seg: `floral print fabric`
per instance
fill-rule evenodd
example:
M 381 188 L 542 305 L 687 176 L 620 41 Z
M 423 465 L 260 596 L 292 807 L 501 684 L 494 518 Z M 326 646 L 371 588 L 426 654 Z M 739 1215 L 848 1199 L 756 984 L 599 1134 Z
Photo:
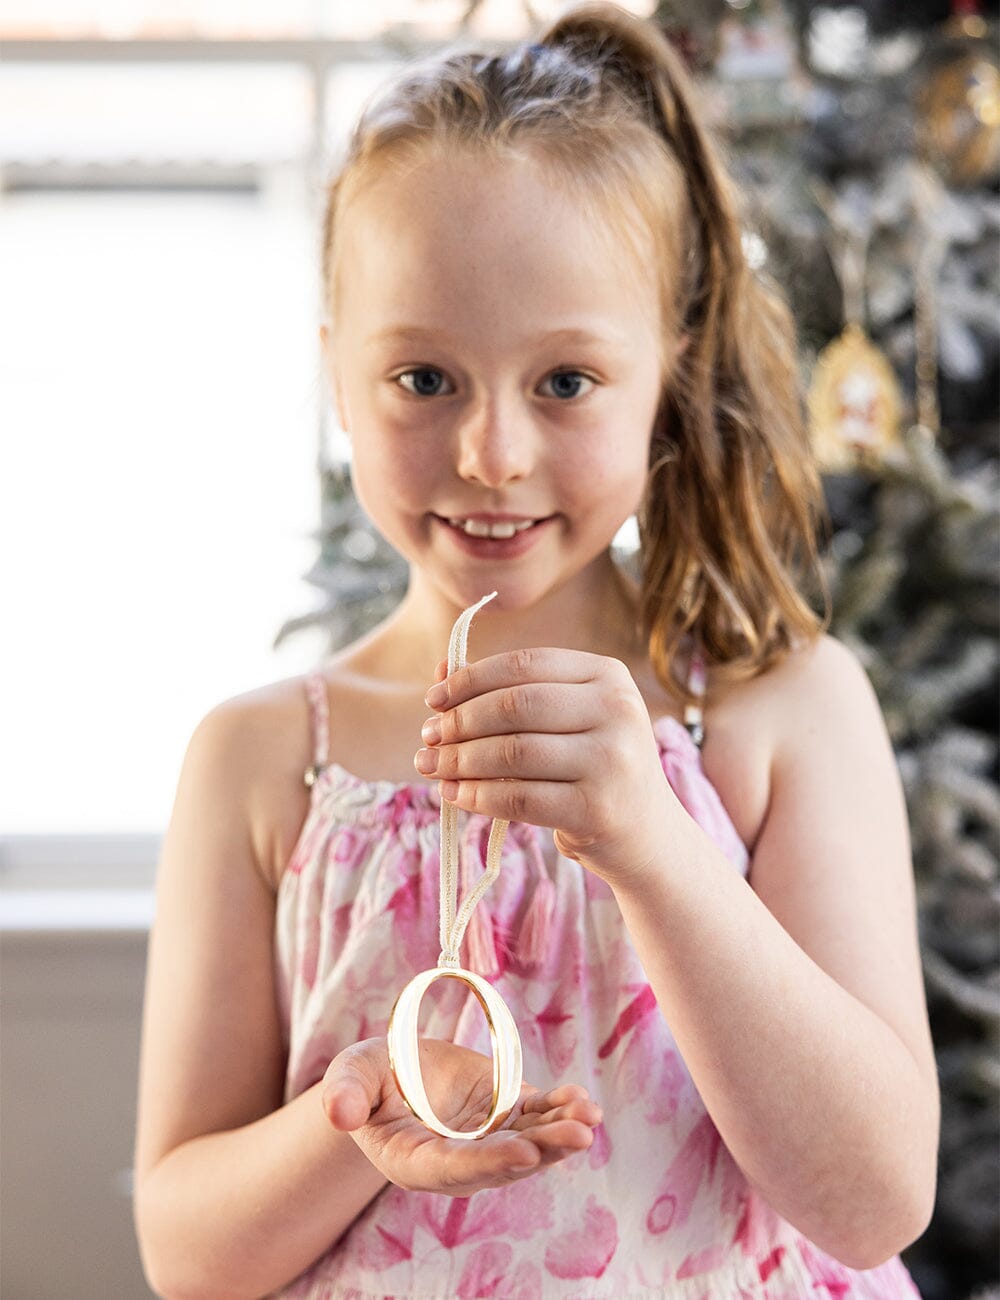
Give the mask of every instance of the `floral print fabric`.
M 919 1295 L 898 1258 L 868 1273 L 848 1270 L 811 1245 L 753 1192 L 729 1155 L 672 1040 L 608 886 L 556 852 L 549 832 L 513 822 L 505 842 L 501 875 L 475 912 L 462 961 L 490 978 L 509 1005 L 521 1032 L 526 1080 L 544 1088 L 571 1081 L 585 1084 L 606 1117 L 591 1148 L 525 1181 L 462 1199 L 385 1187 L 336 1244 L 278 1295 L 299 1300 L 459 1300 L 490 1296 L 502 1300 L 716 1300 L 893 1299 Z M 333 1055 L 357 1040 L 384 1033 L 394 998 L 414 974 L 435 964 L 438 952 L 438 795 L 433 785 L 365 782 L 325 761 L 326 695 L 320 676 L 307 683 L 314 708 L 319 771 L 309 813 L 279 889 L 276 925 L 277 978 L 287 1050 L 286 1101 L 319 1081 Z M 744 875 L 748 854 L 701 766 L 699 752 L 681 723 L 666 717 L 655 724 L 665 776 L 687 810 Z M 426 1033 L 490 1052 L 488 1032 L 479 1004 L 463 986 L 446 980 L 440 998 L 425 1000 Z M 471 815 L 465 822 L 460 855 L 466 881 L 482 871 L 489 820 Z

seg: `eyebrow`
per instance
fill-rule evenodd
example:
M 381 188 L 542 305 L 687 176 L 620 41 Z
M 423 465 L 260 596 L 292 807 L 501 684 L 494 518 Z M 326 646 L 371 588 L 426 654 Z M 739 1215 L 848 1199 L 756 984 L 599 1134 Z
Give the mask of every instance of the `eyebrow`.
M 625 347 L 627 339 L 618 332 L 598 331 L 577 327 L 568 327 L 544 332 L 526 340 L 527 345 L 535 346 L 554 341 L 585 343 L 595 343 L 607 346 Z M 457 342 L 459 337 L 448 332 L 414 326 L 399 325 L 388 327 L 369 336 L 367 342 L 374 344 L 392 340 L 439 341 L 449 343 Z

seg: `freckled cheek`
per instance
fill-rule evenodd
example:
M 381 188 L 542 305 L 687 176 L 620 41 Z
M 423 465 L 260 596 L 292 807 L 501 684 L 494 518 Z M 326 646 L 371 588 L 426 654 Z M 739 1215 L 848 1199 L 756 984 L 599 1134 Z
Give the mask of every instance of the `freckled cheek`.
M 572 478 L 564 481 L 571 495 L 576 499 L 593 498 L 596 490 L 609 505 L 634 509 L 641 502 L 647 476 L 648 456 L 648 443 L 640 439 L 605 434 L 601 437 L 579 443 L 575 455 L 566 459 L 566 466 L 571 468 Z
M 421 516 L 433 509 L 441 474 L 440 466 L 418 439 L 401 439 L 381 437 L 366 440 L 362 437 L 354 439 L 352 477 L 356 493 L 366 511 L 376 522 L 392 531 L 394 522 L 398 525 L 400 516 Z

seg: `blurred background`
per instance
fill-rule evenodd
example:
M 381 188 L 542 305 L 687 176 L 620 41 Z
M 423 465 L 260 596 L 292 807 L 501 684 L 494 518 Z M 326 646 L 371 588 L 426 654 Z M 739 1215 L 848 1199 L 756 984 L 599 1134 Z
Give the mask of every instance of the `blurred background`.
M 351 496 L 347 446 L 330 417 L 319 361 L 319 217 L 324 183 L 362 102 L 398 65 L 454 40 L 500 50 L 564 7 L 539 0 L 71 0 L 0 0 L 0 610 L 0 852 L 2 1287 L 3 1300 L 124 1300 L 147 1296 L 131 1228 L 131 1151 L 142 982 L 156 859 L 186 741 L 200 717 L 219 700 L 303 669 L 382 614 L 401 592 L 402 566 L 373 533 Z M 915 850 L 924 964 L 944 1095 L 939 1197 L 932 1227 L 906 1258 L 926 1300 L 997 1297 L 1000 987 L 997 644 L 1000 85 L 995 5 L 962 0 L 812 4 L 805 0 L 640 0 L 625 6 L 660 23 L 692 68 L 747 201 L 744 242 L 752 266 L 784 287 L 800 323 L 802 387 L 834 522 L 827 561 L 837 633 L 861 655 L 882 701 L 906 786 Z

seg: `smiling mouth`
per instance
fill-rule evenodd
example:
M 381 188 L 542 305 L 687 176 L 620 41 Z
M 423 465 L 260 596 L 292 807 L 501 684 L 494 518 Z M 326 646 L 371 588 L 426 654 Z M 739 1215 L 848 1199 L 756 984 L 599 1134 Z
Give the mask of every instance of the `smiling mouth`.
M 470 537 L 500 540 L 507 540 L 544 522 L 546 520 L 529 518 L 519 519 L 493 520 L 478 518 L 449 517 L 443 520 L 450 526 Z

